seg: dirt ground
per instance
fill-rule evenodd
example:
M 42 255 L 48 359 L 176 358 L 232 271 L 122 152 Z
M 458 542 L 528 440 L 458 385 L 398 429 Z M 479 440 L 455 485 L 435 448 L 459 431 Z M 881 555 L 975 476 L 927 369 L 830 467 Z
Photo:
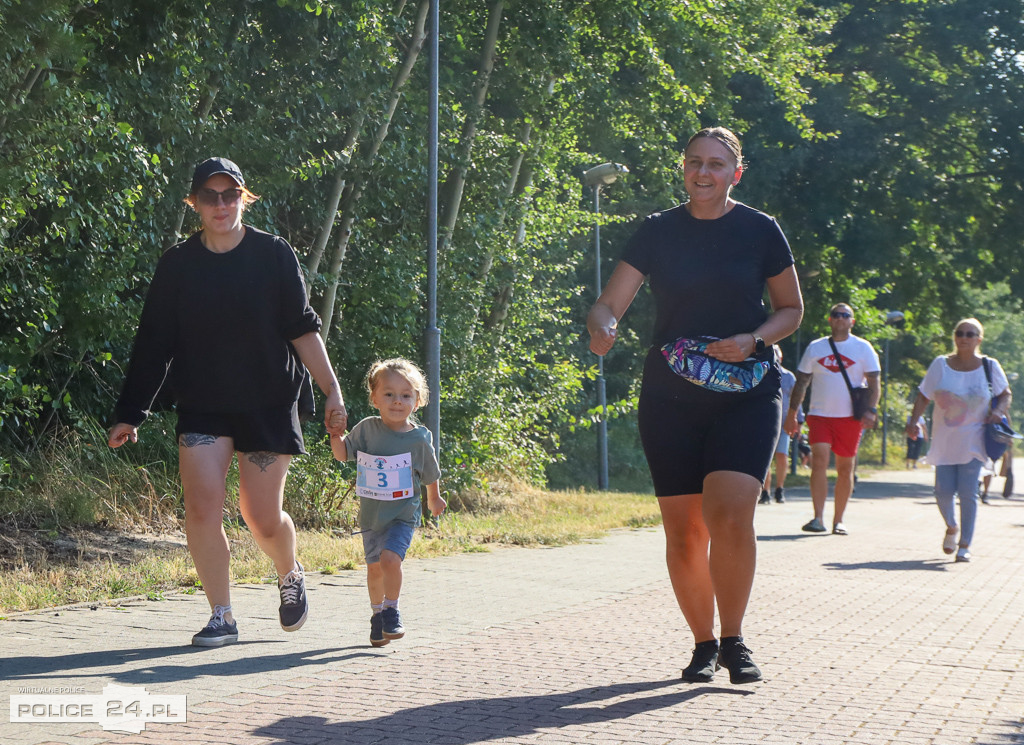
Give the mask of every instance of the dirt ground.
M 150 534 L 128 534 L 95 528 L 60 531 L 32 530 L 0 525 L 0 572 L 24 566 L 37 566 L 47 564 L 75 564 L 101 560 L 121 564 L 128 564 L 137 559 L 140 554 L 157 552 L 170 554 L 184 549 L 186 545 L 184 533 Z

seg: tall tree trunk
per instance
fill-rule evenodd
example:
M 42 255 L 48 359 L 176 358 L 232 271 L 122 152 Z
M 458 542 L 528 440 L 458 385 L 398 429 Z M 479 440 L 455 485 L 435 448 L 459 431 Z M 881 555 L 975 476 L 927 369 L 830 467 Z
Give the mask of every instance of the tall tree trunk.
M 500 204 L 494 232 L 504 244 L 504 224 L 510 207 L 516 195 L 522 166 L 529 146 L 532 127 L 530 121 L 525 121 L 521 129 L 518 152 L 513 161 Z M 483 302 L 483 296 L 488 278 L 494 263 L 497 243 L 492 240 L 490 249 L 486 252 L 474 277 L 475 287 L 469 294 L 473 308 L 470 324 L 467 333 L 470 344 L 462 348 L 468 349 L 474 338 Z
M 460 147 L 448 185 L 448 198 L 438 227 L 440 235 L 439 253 L 444 253 L 450 245 L 459 213 L 477 128 L 485 103 L 496 54 L 497 39 L 503 14 L 504 0 L 495 0 L 491 8 L 470 110 L 464 122 L 460 138 Z
M 513 295 L 516 278 L 515 268 L 512 266 L 512 275 L 496 292 L 493 297 L 493 305 L 483 325 L 485 332 L 494 332 L 500 336 L 503 331 Z M 531 161 L 524 170 L 520 192 L 528 192 L 532 184 L 534 170 L 532 164 L 539 152 L 539 142 L 534 145 Z M 521 218 L 519 222 L 514 240 L 515 244 L 520 247 L 525 242 L 526 232 L 525 220 Z
M 430 6 L 430 0 L 420 0 L 412 39 L 402 63 L 396 73 L 383 118 L 365 154 L 361 168 L 352 181 L 345 186 L 341 201 L 342 206 L 339 236 L 327 272 L 327 287 L 321 298 L 317 310 L 322 320 L 321 336 L 326 339 L 332 326 L 338 286 L 355 218 L 355 209 L 362 194 L 363 184 L 379 150 L 386 138 L 405 85 L 408 81 L 426 38 L 426 22 Z
M 346 184 L 344 165 L 350 161 L 349 157 L 343 163 L 339 160 L 336 164 L 336 173 L 329 197 L 327 209 L 315 242 L 306 261 L 307 268 L 312 275 L 318 271 L 323 254 L 332 232 L 334 223 Z M 348 131 L 342 145 L 342 152 L 348 152 L 355 145 L 365 119 L 367 106 L 363 105 L 360 109 Z

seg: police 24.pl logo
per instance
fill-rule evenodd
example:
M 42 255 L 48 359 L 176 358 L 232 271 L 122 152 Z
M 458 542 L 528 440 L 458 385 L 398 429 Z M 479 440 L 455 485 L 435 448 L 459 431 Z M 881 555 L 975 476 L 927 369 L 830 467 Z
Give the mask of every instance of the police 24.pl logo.
M 100 695 L 74 694 L 44 695 L 32 694 L 17 694 L 10 697 L 10 723 L 98 723 L 103 730 L 113 730 L 138 734 L 144 730 L 147 723 L 186 723 L 186 695 L 156 695 L 148 693 L 144 687 L 123 686 L 108 684 Z

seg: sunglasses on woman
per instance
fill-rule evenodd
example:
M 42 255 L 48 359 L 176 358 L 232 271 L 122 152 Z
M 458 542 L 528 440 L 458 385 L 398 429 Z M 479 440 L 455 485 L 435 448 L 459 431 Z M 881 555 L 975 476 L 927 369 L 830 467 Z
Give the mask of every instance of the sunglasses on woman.
M 955 331 L 955 336 L 958 338 L 972 338 L 980 336 L 979 332 L 972 330 L 959 330 L 959 329 Z
M 207 206 L 216 206 L 219 202 L 228 207 L 234 206 L 239 200 L 242 194 L 242 190 L 238 188 L 233 188 L 219 191 L 204 188 L 199 190 L 197 194 L 199 202 Z

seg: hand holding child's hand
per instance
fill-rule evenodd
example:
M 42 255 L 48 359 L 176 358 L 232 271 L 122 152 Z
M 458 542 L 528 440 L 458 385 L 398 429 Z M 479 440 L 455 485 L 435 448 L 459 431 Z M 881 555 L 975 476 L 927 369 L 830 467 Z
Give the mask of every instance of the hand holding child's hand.
M 327 421 L 327 429 L 330 434 L 335 435 L 343 435 L 347 426 L 347 412 L 343 405 L 340 409 L 336 409 L 330 412 Z

